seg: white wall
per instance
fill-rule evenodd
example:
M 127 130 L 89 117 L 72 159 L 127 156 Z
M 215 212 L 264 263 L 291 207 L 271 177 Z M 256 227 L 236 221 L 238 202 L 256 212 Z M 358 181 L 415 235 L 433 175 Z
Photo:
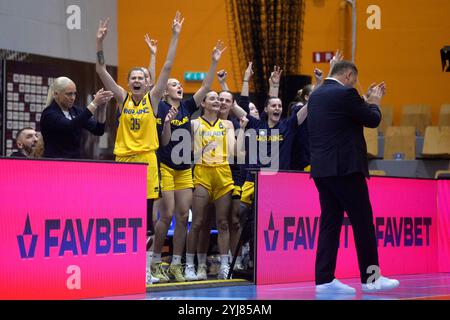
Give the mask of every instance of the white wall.
M 96 56 L 95 37 L 100 18 L 111 17 L 107 38 L 105 42 L 105 57 L 108 65 L 117 66 L 117 0 L 0 0 L 0 49 L 13 50 L 47 56 L 89 62 L 95 62 Z M 70 15 L 65 12 L 70 5 L 76 5 L 80 7 L 80 29 L 68 30 L 66 22 Z

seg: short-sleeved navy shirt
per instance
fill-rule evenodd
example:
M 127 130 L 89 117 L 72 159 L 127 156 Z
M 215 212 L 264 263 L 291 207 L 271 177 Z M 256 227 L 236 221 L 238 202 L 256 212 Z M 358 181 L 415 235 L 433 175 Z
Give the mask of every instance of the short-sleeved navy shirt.
M 302 124 L 295 129 L 291 154 L 291 170 L 302 170 L 310 164 L 310 156 L 309 137 L 307 127 L 307 117 Z M 305 106 L 302 104 L 298 104 L 292 108 L 293 113 L 296 113 Z
M 198 108 L 193 97 L 180 102 L 177 115 L 171 122 L 171 129 L 172 135 L 175 130 L 186 130 L 181 137 L 189 137 L 189 147 L 191 144 L 191 116 Z M 191 155 L 189 150 L 189 163 L 174 164 L 172 157 L 172 151 L 175 146 L 180 143 L 186 143 L 185 138 L 180 138 L 180 141 L 174 141 L 170 140 L 168 144 L 165 146 L 160 145 L 158 152 L 160 162 L 173 169 L 178 170 L 183 170 L 191 168 Z M 158 108 L 157 126 L 159 138 L 161 136 L 165 118 L 172 106 L 165 101 L 160 101 Z M 183 151 L 185 149 L 181 149 L 179 156 L 181 159 L 184 156 Z
M 260 150 L 263 150 L 262 154 L 272 159 L 278 159 L 278 168 L 273 169 L 286 170 L 290 169 L 291 152 L 293 139 L 295 130 L 298 126 L 297 114 L 295 113 L 287 119 L 280 120 L 274 127 L 270 128 L 267 119 L 258 120 L 250 115 L 247 115 L 249 122 L 247 125 L 247 131 L 246 135 L 250 136 L 247 142 L 246 151 L 249 153 L 256 153 L 257 163 L 250 163 L 246 168 L 251 169 L 266 167 L 271 167 L 272 161 L 265 163 L 261 157 Z M 254 176 L 248 172 L 246 179 L 248 181 L 254 181 Z M 256 149 L 251 147 L 251 140 L 256 139 Z M 272 143 L 278 143 L 278 150 L 274 149 L 272 152 Z M 255 154 L 249 154 L 249 161 L 254 162 L 250 160 L 255 159 Z M 265 153 L 263 144 L 265 144 L 267 148 Z M 254 129 L 252 136 L 250 129 Z

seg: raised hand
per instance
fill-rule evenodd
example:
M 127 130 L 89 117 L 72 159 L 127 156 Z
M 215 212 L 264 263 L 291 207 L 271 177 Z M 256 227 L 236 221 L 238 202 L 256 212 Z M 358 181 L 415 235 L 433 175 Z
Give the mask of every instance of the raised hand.
M 315 68 L 314 71 L 314 76 L 317 84 L 318 84 L 322 83 L 323 79 L 323 74 L 322 70 L 318 69 L 319 68 Z
M 249 119 L 245 116 L 243 116 L 239 118 L 240 124 L 240 128 L 243 130 L 245 130 L 247 123 L 248 125 Z
M 282 71 L 281 67 L 275 65 L 274 68 L 273 72 L 272 72 L 270 77 L 269 79 L 269 83 L 272 85 L 279 85 L 281 76 L 283 69 Z
M 227 77 L 227 73 L 226 71 L 222 69 L 223 70 L 218 71 L 217 74 L 218 79 L 219 83 L 221 83 L 225 82 Z
M 102 42 L 106 36 L 107 34 L 108 29 L 108 25 L 110 18 L 106 18 L 105 20 L 100 20 L 99 25 L 99 27 L 96 35 L 97 41 L 98 41 Z
M 222 54 L 226 49 L 226 47 L 224 47 L 224 43 L 220 40 L 219 39 L 216 45 L 213 50 L 212 55 L 212 60 L 218 62 L 220 59 Z
M 99 107 L 102 106 L 106 105 L 109 100 L 114 96 L 113 92 L 109 91 L 105 91 L 102 87 L 94 96 L 94 100 L 93 101 L 94 105 Z
M 383 82 L 378 85 L 373 87 L 373 88 L 370 95 L 367 99 L 366 101 L 369 103 L 379 105 L 381 101 L 381 100 L 385 94 L 385 87 L 384 82 Z
M 380 89 L 383 96 L 386 94 L 386 86 L 384 81 L 382 82 L 377 86 L 380 88 Z
M 385 95 L 385 91 L 386 89 L 384 81 L 379 84 L 373 83 L 369 86 L 366 96 L 366 98 L 368 98 L 372 95 L 376 88 L 380 88 L 383 96 Z
M 177 34 L 180 33 L 182 26 L 184 19 L 185 18 L 181 19 L 181 14 L 178 10 L 173 21 L 172 27 L 172 31 Z
M 368 98 L 370 97 L 374 90 L 377 85 L 376 83 L 371 83 L 371 85 L 369 86 L 366 94 L 365 97 Z
M 156 54 L 157 50 L 157 46 L 158 40 L 151 39 L 147 33 L 144 37 L 144 39 L 147 44 L 147 45 L 150 50 L 151 54 Z
M 252 62 L 249 62 L 247 69 L 245 70 L 244 77 L 244 81 L 249 81 L 254 73 L 252 69 Z
M 341 53 L 338 48 L 336 52 L 336 53 L 330 61 L 330 71 L 337 62 L 342 61 L 343 57 L 342 51 Z
M 176 109 L 172 107 L 169 111 L 167 115 L 166 114 L 165 123 L 170 123 L 176 116 L 178 112 L 178 109 Z

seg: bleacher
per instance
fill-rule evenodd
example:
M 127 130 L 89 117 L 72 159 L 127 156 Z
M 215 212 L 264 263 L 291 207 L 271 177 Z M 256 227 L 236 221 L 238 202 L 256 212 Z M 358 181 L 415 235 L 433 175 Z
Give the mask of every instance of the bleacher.
M 431 122 L 431 107 L 426 105 L 406 105 L 402 107 L 400 126 L 393 126 L 393 115 L 391 106 L 381 106 L 383 120 L 377 129 L 364 128 L 364 134 L 367 145 L 370 171 L 372 175 L 380 175 L 404 177 L 435 178 L 440 174 L 444 175 L 450 173 L 450 104 L 443 104 L 440 109 L 438 126 L 433 126 Z

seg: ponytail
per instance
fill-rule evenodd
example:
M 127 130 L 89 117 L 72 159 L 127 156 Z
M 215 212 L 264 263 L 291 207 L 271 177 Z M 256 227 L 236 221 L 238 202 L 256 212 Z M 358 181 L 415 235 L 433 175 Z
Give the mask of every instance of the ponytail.
M 54 82 L 49 86 L 48 91 L 46 103 L 46 106 L 48 106 L 52 103 L 54 96 Z

